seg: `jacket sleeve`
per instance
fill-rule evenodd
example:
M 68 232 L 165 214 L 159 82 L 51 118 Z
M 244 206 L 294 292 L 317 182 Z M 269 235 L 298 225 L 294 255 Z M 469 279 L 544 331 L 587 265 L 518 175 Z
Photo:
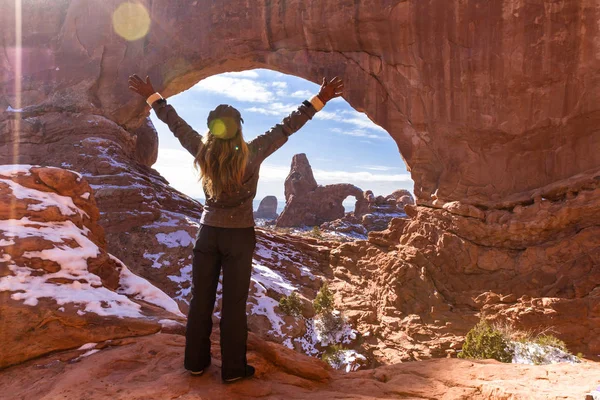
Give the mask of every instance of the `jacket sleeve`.
M 160 120 L 167 124 L 170 129 L 178 139 L 183 147 L 191 154 L 195 157 L 202 144 L 202 136 L 193 129 L 180 117 L 172 106 L 168 104 L 164 99 L 156 100 L 151 106 Z
M 311 103 L 305 100 L 297 109 L 293 111 L 279 123 L 263 134 L 259 135 L 248 144 L 251 153 L 259 164 L 260 163 L 285 143 L 290 135 L 298 130 L 309 120 L 314 116 L 317 111 Z

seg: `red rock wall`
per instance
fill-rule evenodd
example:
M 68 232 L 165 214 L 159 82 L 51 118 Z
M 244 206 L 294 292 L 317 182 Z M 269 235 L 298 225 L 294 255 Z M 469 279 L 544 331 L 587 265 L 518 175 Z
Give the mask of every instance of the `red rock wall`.
M 144 1 L 153 22 L 145 38 L 128 43 L 112 30 L 111 15 L 119 1 L 104 1 L 101 6 L 89 0 L 23 4 L 23 60 L 21 102 L 16 100 L 14 1 L 2 0 L 1 37 L 5 51 L 0 54 L 0 108 L 28 106 L 42 114 L 49 109 L 99 114 L 131 129 L 140 125 L 144 103 L 127 92 L 126 77 L 133 72 L 150 75 L 164 94 L 173 95 L 190 87 L 203 78 L 220 72 L 265 67 L 318 82 L 322 75 L 340 75 L 346 79 L 346 100 L 390 132 L 410 169 L 419 203 L 431 202 L 433 193 L 439 199 L 493 206 L 504 200 L 526 201 L 536 189 L 600 167 L 600 133 L 596 128 L 600 121 L 600 55 L 597 21 L 600 17 L 600 5 L 594 0 L 568 0 L 536 3 L 523 0 L 486 1 L 387 0 L 354 2 L 306 1 Z

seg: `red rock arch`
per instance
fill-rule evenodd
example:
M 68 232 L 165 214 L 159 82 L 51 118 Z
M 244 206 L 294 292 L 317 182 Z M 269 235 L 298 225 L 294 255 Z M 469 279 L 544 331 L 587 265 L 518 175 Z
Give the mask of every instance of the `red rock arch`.
M 131 72 L 148 73 L 166 96 L 175 95 L 214 73 L 264 67 L 318 82 L 323 75 L 341 75 L 346 79 L 346 101 L 391 133 L 412 175 L 418 204 L 455 200 L 490 207 L 526 202 L 547 185 L 569 186 L 569 178 L 600 168 L 600 153 L 591 149 L 600 147 L 600 98 L 597 49 L 599 4 L 582 1 L 556 1 L 549 8 L 522 0 L 470 1 L 371 0 L 358 2 L 304 1 L 207 1 L 144 1 L 153 22 L 147 37 L 128 43 L 113 31 L 110 20 L 119 1 L 71 0 L 40 5 L 31 1 L 23 4 L 23 86 L 16 97 L 14 1 L 2 0 L 2 37 L 5 50 L 0 57 L 1 108 L 20 106 L 37 115 L 50 111 L 77 112 L 101 115 L 131 131 L 141 125 L 144 104 L 127 92 L 126 78 Z M 14 131 L 13 125 L 4 123 L 1 132 Z M 524 26 L 537 26 L 526 35 Z M 153 156 L 142 156 L 150 164 Z

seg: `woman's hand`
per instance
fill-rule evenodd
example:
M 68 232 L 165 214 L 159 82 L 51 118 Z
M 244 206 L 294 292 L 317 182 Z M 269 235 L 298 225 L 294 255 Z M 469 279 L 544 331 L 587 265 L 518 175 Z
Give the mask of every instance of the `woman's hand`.
M 324 103 L 325 103 L 334 98 L 342 95 L 343 89 L 343 80 L 336 76 L 328 84 L 326 79 L 324 76 L 322 85 L 320 90 L 318 94 L 319 99 Z
M 150 96 L 156 92 L 150 80 L 149 76 L 146 76 L 146 81 L 144 82 L 137 74 L 133 74 L 128 78 L 129 89 L 145 98 L 146 99 Z

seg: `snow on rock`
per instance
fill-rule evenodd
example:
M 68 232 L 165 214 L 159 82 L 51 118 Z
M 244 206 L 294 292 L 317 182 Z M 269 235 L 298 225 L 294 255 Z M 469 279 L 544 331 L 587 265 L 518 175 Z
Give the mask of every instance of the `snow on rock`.
M 158 233 L 155 235 L 158 241 L 163 244 L 170 248 L 179 247 L 186 247 L 194 243 L 195 239 L 185 230 L 178 230 L 178 231 L 167 233 Z
M 283 337 L 282 327 L 286 324 L 281 317 L 275 310 L 275 307 L 278 306 L 279 302 L 268 296 L 266 288 L 260 283 L 256 281 L 253 276 L 252 281 L 256 289 L 256 293 L 253 297 L 254 303 L 251 310 L 251 314 L 258 315 L 266 316 L 272 328 L 267 331 L 277 337 Z
M 334 344 L 345 343 L 350 343 L 351 341 L 356 339 L 357 332 L 345 321 L 339 310 L 333 310 L 330 317 L 327 317 L 323 315 L 316 317 L 313 321 L 316 338 L 322 346 L 326 346 Z
M 343 370 L 346 372 L 350 372 L 355 371 L 365 364 L 367 360 L 365 356 L 362 355 L 354 350 L 339 350 L 335 355 L 327 360 L 330 365 L 334 368 L 339 370 Z
M 163 320 L 159 320 L 158 323 L 161 324 L 162 327 L 167 328 L 175 328 L 180 327 L 185 325 L 182 322 L 170 319 L 161 319 Z
M 109 254 L 109 257 L 121 265 L 120 278 L 120 287 L 116 292 L 132 296 L 136 299 L 145 301 L 158 306 L 172 313 L 181 317 L 185 317 L 185 315 L 181 313 L 177 304 L 174 300 L 162 291 L 148 282 L 147 280 L 134 274 L 119 260 L 115 257 Z
M 4 165 L 0 165 L 0 175 L 8 177 L 19 174 L 26 175 L 31 175 L 30 168 L 35 165 L 25 164 L 8 164 Z
M 525 343 L 513 341 L 509 343 L 509 348 L 513 354 L 512 363 L 522 364 L 537 365 L 563 363 L 580 363 L 581 361 L 577 357 L 562 350 L 556 347 L 529 342 Z
M 77 350 L 87 350 L 95 348 L 95 346 L 98 344 L 93 342 L 91 343 L 87 343 L 78 348 Z
M 162 252 L 156 254 L 148 253 L 146 250 L 143 255 L 143 257 L 152 261 L 153 262 L 152 267 L 153 268 L 161 268 L 161 263 L 158 262 L 159 258 L 160 258 L 166 254 Z
M 289 280 L 265 266 L 255 262 L 253 266 L 252 276 L 251 280 L 260 285 L 265 289 L 270 289 L 276 292 L 287 296 L 296 289 Z
M 28 204 L 27 209 L 33 211 L 38 211 L 53 206 L 57 207 L 63 215 L 68 216 L 78 213 L 90 217 L 87 213 L 76 206 L 73 202 L 72 198 L 67 196 L 63 196 L 50 192 L 45 192 L 31 188 L 27 188 L 9 179 L 0 179 L 0 182 L 8 185 L 14 197 L 20 200 L 25 199 L 34 200 L 38 202 L 37 204 Z
M 0 219 L 0 291 L 6 301 L 0 302 L 0 313 L 4 323 L 1 368 L 50 352 L 121 337 L 150 334 L 161 330 L 158 320 L 167 318 L 176 320 L 183 317 L 174 300 L 142 278 L 131 273 L 125 265 L 106 251 L 104 233 L 97 223 L 99 213 L 93 202 L 78 197 L 90 188 L 85 180 L 65 179 L 65 170 L 57 168 L 14 166 L 0 166 L 0 176 L 5 184 L 0 186 L 0 197 L 7 200 L 0 205 L 16 204 L 13 219 Z M 45 187 L 40 181 L 49 182 L 48 191 L 44 192 Z M 29 200 L 38 201 L 33 208 Z M 6 212 L 0 215 L 13 215 Z
M 188 264 L 179 270 L 180 275 L 167 275 L 168 279 L 178 284 L 178 289 L 176 294 L 174 298 L 189 303 L 189 296 L 191 292 L 192 272 L 192 264 Z

